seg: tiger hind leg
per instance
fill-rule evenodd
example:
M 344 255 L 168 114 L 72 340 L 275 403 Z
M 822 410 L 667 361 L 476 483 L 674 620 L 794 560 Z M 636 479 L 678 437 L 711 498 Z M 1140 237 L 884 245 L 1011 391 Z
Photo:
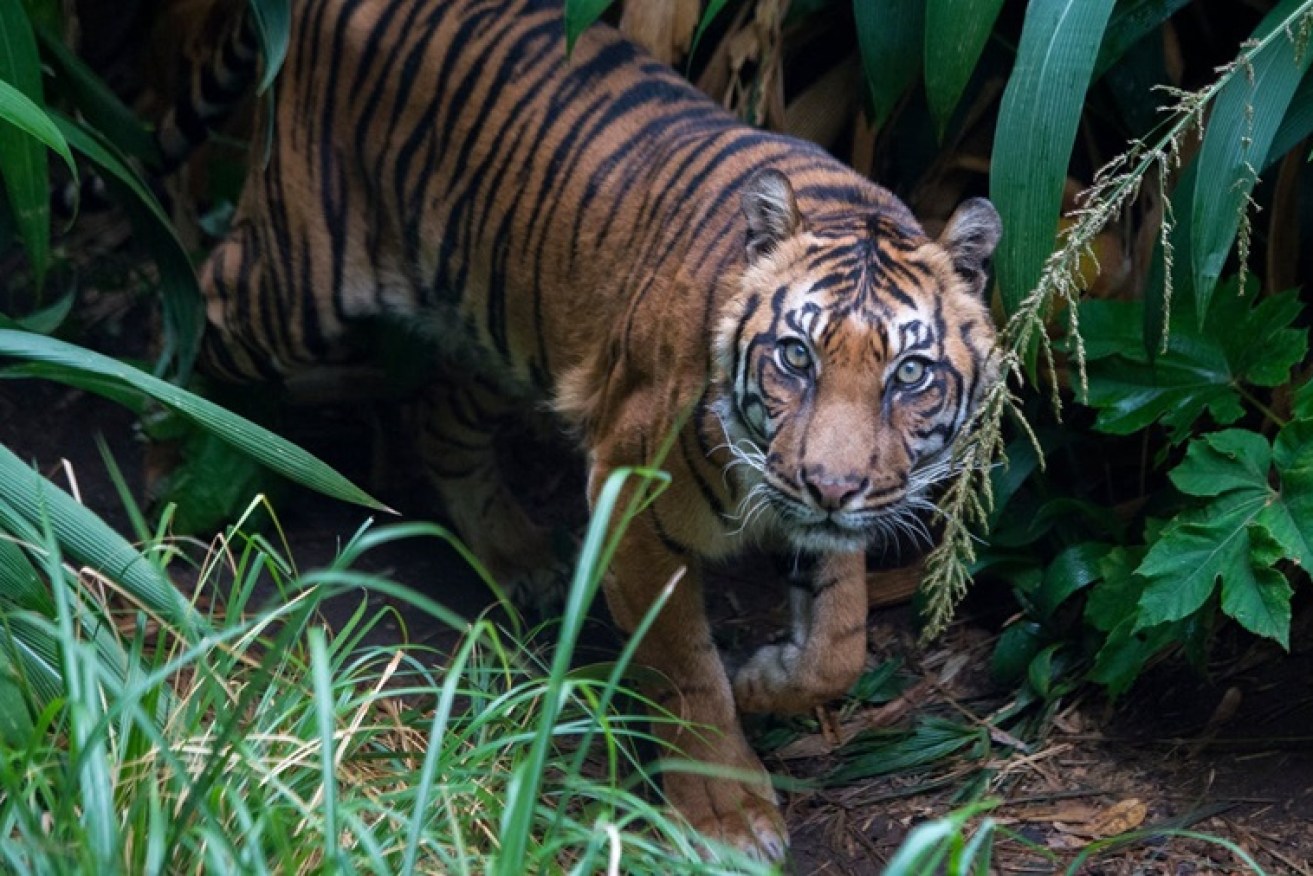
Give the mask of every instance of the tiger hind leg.
M 555 551 L 549 531 L 531 518 L 503 476 L 497 439 L 506 429 L 519 424 L 522 406 L 501 396 L 493 388 L 477 383 L 460 383 L 439 379 L 426 390 L 419 411 L 419 452 L 427 474 L 444 505 L 459 537 L 516 606 L 547 616 L 563 606 L 570 564 Z

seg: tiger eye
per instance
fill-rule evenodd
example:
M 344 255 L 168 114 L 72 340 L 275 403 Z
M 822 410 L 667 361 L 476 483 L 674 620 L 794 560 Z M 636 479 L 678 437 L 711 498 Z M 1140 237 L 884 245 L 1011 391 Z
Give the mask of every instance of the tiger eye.
M 900 383 L 908 386 L 918 384 L 925 375 L 928 367 L 926 361 L 920 358 L 909 358 L 900 364 L 895 374 L 895 378 Z
M 781 357 L 785 366 L 791 371 L 800 374 L 806 374 L 811 370 L 812 358 L 810 352 L 804 343 L 795 339 L 790 339 L 781 342 L 780 349 Z

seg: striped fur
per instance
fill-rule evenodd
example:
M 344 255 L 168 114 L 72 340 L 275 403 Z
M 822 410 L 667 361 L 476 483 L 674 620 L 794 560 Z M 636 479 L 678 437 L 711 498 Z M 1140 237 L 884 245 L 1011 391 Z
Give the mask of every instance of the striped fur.
M 967 202 L 933 241 L 899 200 L 810 144 L 743 126 L 611 29 L 590 28 L 567 60 L 559 3 L 536 0 L 293 0 L 292 44 L 279 81 L 270 158 L 252 168 L 233 227 L 202 271 L 209 324 L 204 354 L 211 370 L 235 379 L 289 378 L 301 370 L 359 355 L 361 327 L 376 319 L 400 322 L 429 338 L 443 376 L 433 382 L 421 441 L 436 483 L 469 544 L 499 575 L 533 578 L 552 565 L 546 542 L 496 475 L 491 437 L 507 416 L 545 402 L 578 434 L 589 458 L 591 499 L 616 468 L 661 462 L 674 481 L 625 534 L 606 585 L 608 603 L 619 625 L 630 630 L 676 581 L 639 654 L 670 682 L 650 692 L 703 730 L 656 730 L 688 756 L 763 777 L 733 781 L 673 773 L 664 780 L 670 800 L 695 826 L 773 857 L 783 853 L 786 835 L 769 786 L 738 725 L 737 710 L 802 710 L 844 691 L 860 671 L 865 654 L 864 551 L 917 528 L 930 488 L 949 471 L 947 449 L 993 374 L 988 355 L 994 335 L 983 300 L 985 266 L 1000 233 L 996 212 L 984 201 Z M 699 566 L 758 541 L 816 556 L 810 584 L 794 589 L 795 630 L 787 642 L 761 649 L 730 678 L 714 647 L 702 600 Z M 250 29 L 239 20 L 218 44 L 239 46 Z

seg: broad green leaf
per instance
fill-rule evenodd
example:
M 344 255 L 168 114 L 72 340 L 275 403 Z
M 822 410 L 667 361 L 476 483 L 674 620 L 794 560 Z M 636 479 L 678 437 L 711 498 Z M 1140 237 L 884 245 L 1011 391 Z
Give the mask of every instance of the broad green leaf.
M 1097 580 L 1101 577 L 1101 562 L 1111 548 L 1108 544 L 1090 541 L 1078 543 L 1066 549 L 1056 556 L 1045 571 L 1043 581 L 1035 596 L 1036 609 L 1043 619 L 1051 618 L 1061 605 L 1072 595 Z
M 1027 8 L 1016 64 L 1003 96 L 996 129 L 992 159 L 991 198 L 1000 212 L 1005 232 L 994 259 L 1005 309 L 1009 314 L 1038 282 L 1044 263 L 1054 249 L 1065 180 L 1079 120 L 1098 49 L 1113 6 L 1113 0 L 1032 0 Z
M 0 499 L 38 532 L 47 520 L 63 551 L 76 562 L 95 570 L 123 587 L 125 592 L 168 623 L 195 630 L 200 620 L 192 608 L 170 581 L 148 560 L 95 514 L 42 476 L 4 446 L 0 444 Z
M 600 17 L 605 10 L 612 4 L 613 0 L 565 0 L 564 13 L 566 36 L 567 52 L 571 52 L 579 36 Z
M 867 87 L 874 111 L 873 121 L 877 127 L 883 126 L 898 101 L 910 86 L 922 65 L 921 56 L 925 26 L 925 0 L 853 0 L 853 9 L 859 46 Z
M 1282 557 L 1282 549 L 1258 528 L 1249 531 L 1251 561 L 1238 565 L 1234 572 L 1223 578 L 1221 609 L 1249 631 L 1276 641 L 1288 650 L 1291 615 L 1290 602 L 1293 590 L 1283 574 L 1271 566 Z
M 1202 607 L 1221 581 L 1221 609 L 1254 633 L 1288 644 L 1291 589 L 1283 574 L 1273 568 L 1279 560 L 1290 558 L 1306 566 L 1310 557 L 1310 538 L 1313 534 L 1313 446 L 1307 439 L 1313 434 L 1313 422 L 1283 429 L 1276 454 L 1262 435 L 1238 428 L 1210 434 L 1192 442 L 1183 461 L 1170 473 L 1174 484 L 1183 492 L 1210 500 L 1187 510 L 1161 532 L 1137 572 L 1149 582 L 1140 600 L 1140 628 L 1187 617 Z M 1279 488 L 1272 487 L 1272 462 L 1276 463 Z
M 1256 41 L 1275 32 L 1277 36 L 1226 82 L 1213 104 L 1198 158 L 1199 179 L 1208 181 L 1208 185 L 1196 185 L 1191 209 L 1193 244 L 1193 283 L 1200 318 L 1208 313 L 1208 303 L 1234 241 L 1259 169 L 1266 163 L 1269 147 L 1313 54 L 1305 50 L 1297 53 L 1291 34 L 1285 32 L 1305 10 L 1303 0 L 1284 0 L 1264 19 L 1252 36 Z
M 123 152 L 151 166 L 158 165 L 158 150 L 154 139 L 134 112 L 121 101 L 87 65 L 70 50 L 58 33 L 45 26 L 37 26 L 35 30 L 43 55 L 56 71 L 54 82 L 61 92 L 69 97 L 88 123 Z
M 48 363 L 118 381 L 148 395 L 208 430 L 284 477 L 331 497 L 380 510 L 390 510 L 320 460 L 283 438 L 181 388 L 118 361 L 55 339 L 9 329 L 0 329 L 0 355 Z
M 726 5 L 728 0 L 709 0 L 698 24 L 689 49 L 688 58 L 690 64 L 695 56 L 703 35 Z M 790 13 L 795 11 L 793 7 L 798 4 L 790 4 Z
M 263 59 L 263 73 L 257 90 L 262 93 L 271 86 L 279 71 L 285 58 L 289 40 L 291 17 L 290 0 L 248 0 L 249 7 L 254 14 L 261 43 L 261 51 Z
M 1309 380 L 1299 387 L 1295 392 L 1293 404 L 1293 412 L 1296 417 L 1302 419 L 1313 419 L 1313 380 Z
M 50 334 L 60 327 L 71 311 L 75 300 L 75 294 L 71 291 L 50 304 L 14 320 L 0 314 L 0 327 L 17 328 L 42 334 Z
M 1053 666 L 1055 654 L 1059 648 L 1060 644 L 1052 644 L 1040 651 L 1030 663 L 1027 668 L 1027 679 L 1032 689 L 1042 697 L 1048 698 L 1052 690 L 1052 684 L 1055 679 L 1055 674 Z
M 150 190 L 113 145 L 96 132 L 58 113 L 53 118 L 70 144 L 104 171 L 106 184 L 117 194 L 116 198 L 131 220 L 134 230 L 154 259 L 160 271 L 165 347 L 162 359 L 175 362 L 174 373 L 183 381 L 189 376 L 197 351 L 203 325 L 202 298 L 191 261 L 166 214 Z
M 1194 302 L 1191 211 L 1184 208 L 1193 197 L 1199 162 L 1191 161 L 1188 167 L 1183 171 L 1173 194 L 1173 202 L 1178 205 L 1170 238 L 1174 252 L 1173 291 L 1177 307 L 1182 302 Z M 1264 173 L 1277 161 L 1313 133 L 1313 77 L 1306 73 L 1290 103 L 1287 114 L 1275 134 L 1264 164 L 1258 168 L 1260 174 Z M 1144 343 L 1152 358 L 1160 346 L 1163 334 L 1164 290 L 1165 269 L 1161 247 L 1156 243 L 1145 291 Z
M 0 604 L 13 608 L 36 611 L 49 615 L 53 614 L 54 606 L 49 591 L 23 552 L 12 539 L 16 534 L 7 532 L 8 538 L 0 538 Z
M 1145 551 L 1141 548 L 1114 547 L 1099 561 L 1098 570 L 1102 583 L 1097 587 L 1091 589 L 1085 605 L 1085 619 L 1095 629 L 1108 633 L 1129 619 L 1133 621 L 1138 613 L 1137 604 L 1144 587 L 1144 580 L 1135 575 L 1135 570 L 1143 560 Z
M 996 643 L 991 658 L 990 668 L 992 677 L 1002 684 L 1014 684 L 1023 677 L 1032 661 L 1049 639 L 1045 634 L 1041 625 L 1034 621 L 1024 619 L 1005 628 Z
M 0 121 L 6 122 L 53 150 L 63 158 L 73 177 L 77 179 L 77 169 L 64 137 L 44 110 L 7 82 L 0 80 Z
M 1113 628 L 1098 653 L 1089 674 L 1090 679 L 1105 686 L 1111 696 L 1115 697 L 1125 692 L 1140 675 L 1148 661 L 1163 648 L 1182 638 L 1181 624 L 1166 624 L 1145 630 L 1137 629 L 1134 617 L 1125 620 Z
M 1290 370 L 1307 351 L 1307 331 L 1289 327 L 1300 313 L 1300 303 L 1292 292 L 1265 297 L 1254 306 L 1229 285 L 1212 302 L 1211 311 L 1200 331 L 1188 301 L 1174 305 L 1167 351 L 1151 360 L 1141 343 L 1142 303 L 1090 300 L 1081 304 L 1081 326 L 1090 363 L 1088 404 L 1099 409 L 1096 428 L 1114 434 L 1130 434 L 1158 421 L 1169 429 L 1172 442 L 1188 439 L 1193 424 L 1207 411 L 1219 425 L 1233 423 L 1244 414 L 1240 385 L 1275 386 L 1289 379 Z
M 6 633 L 0 628 L 0 743 L 10 750 L 18 750 L 30 743 L 34 726 L 28 708 L 28 701 L 18 680 L 20 676 L 9 655 L 13 651 L 8 645 Z
M 40 69 L 35 38 L 21 0 L 0 0 L 0 81 L 10 86 L 6 91 L 11 114 L 20 113 L 29 120 L 29 128 L 20 129 L 11 123 L 0 122 L 0 174 L 11 210 L 33 268 L 35 285 L 39 289 L 43 285 L 49 259 L 50 216 L 48 163 L 45 147 L 31 130 L 33 106 L 39 113 L 44 105 Z M 27 98 L 26 104 L 14 104 L 13 92 Z
M 1227 514 L 1217 521 L 1183 523 L 1170 527 L 1150 550 L 1137 572 L 1149 581 L 1140 600 L 1140 615 L 1137 626 L 1141 629 L 1184 618 L 1201 608 L 1212 593 L 1219 578 L 1250 574 L 1248 527 L 1263 507 L 1261 500 L 1242 503 L 1232 503 Z
M 1235 490 L 1244 489 L 1265 491 L 1271 462 L 1271 451 L 1266 439 L 1258 433 L 1240 429 L 1232 429 L 1209 434 L 1189 444 L 1185 458 L 1170 474 L 1171 481 L 1182 492 L 1197 497 L 1213 497 Z
M 1134 43 L 1124 50 L 1116 62 L 1105 71 L 1100 71 L 1096 64 L 1095 81 L 1101 80 L 1115 104 L 1116 111 L 1126 129 L 1127 138 L 1148 139 L 1163 120 L 1163 108 L 1170 100 L 1168 93 L 1156 87 L 1171 80 L 1167 70 L 1165 46 L 1161 33 L 1155 32 L 1150 36 Z M 1117 19 L 1117 10 L 1115 10 L 1103 44 L 1104 50 L 1109 46 Z
M 1283 556 L 1292 560 L 1306 570 L 1313 570 L 1313 420 L 1297 420 L 1290 423 L 1279 432 L 1274 444 L 1272 453 L 1279 479 L 1280 491 L 1280 502 L 1275 502 L 1263 511 L 1258 521 L 1266 533 L 1280 546 Z
M 1098 79 L 1112 67 L 1133 46 L 1158 28 L 1165 21 L 1186 4 L 1189 0 L 1122 0 L 1116 6 L 1110 18 L 1094 69 L 1094 79 Z
M 203 534 L 217 530 L 243 510 L 257 493 L 270 493 L 267 483 L 270 479 L 252 459 L 213 433 L 199 430 L 188 436 L 180 449 L 181 461 L 155 489 L 159 502 L 176 504 L 172 530 L 179 534 Z
M 940 139 L 977 65 L 1002 5 L 1002 0 L 926 0 L 924 66 L 926 96 Z M 857 6 L 863 5 L 862 0 L 857 0 Z

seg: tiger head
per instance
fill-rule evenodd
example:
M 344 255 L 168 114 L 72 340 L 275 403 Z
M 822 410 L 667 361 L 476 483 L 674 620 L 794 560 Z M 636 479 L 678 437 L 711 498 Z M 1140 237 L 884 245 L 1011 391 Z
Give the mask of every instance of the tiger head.
M 723 389 L 716 405 L 739 478 L 741 519 L 768 521 L 796 547 L 813 551 L 858 551 L 902 531 L 915 536 L 926 533 L 918 513 L 930 507 L 930 488 L 951 473 L 950 446 L 998 371 L 991 353 L 995 333 L 985 300 L 988 261 L 1002 232 L 998 213 L 986 199 L 968 200 L 958 208 L 937 240 L 929 239 L 900 202 L 868 213 L 801 215 L 789 180 L 776 170 L 763 170 L 748 183 L 741 201 L 747 224 L 747 266 L 717 328 L 715 381 Z

